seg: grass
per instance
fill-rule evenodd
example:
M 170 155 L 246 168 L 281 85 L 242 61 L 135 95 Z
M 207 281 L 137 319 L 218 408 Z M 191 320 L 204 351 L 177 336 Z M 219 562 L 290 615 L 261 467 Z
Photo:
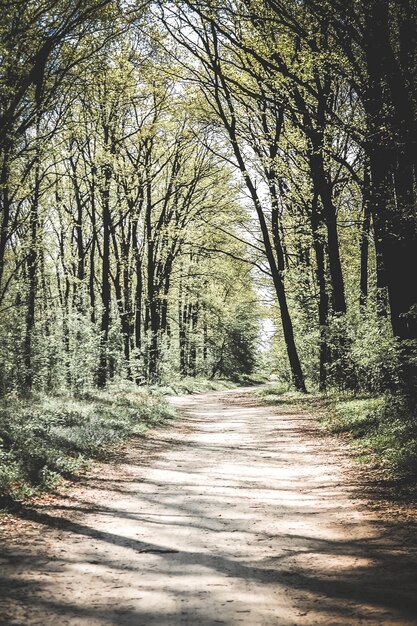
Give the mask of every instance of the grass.
M 46 396 L 35 396 L 29 399 L 10 397 L 0 400 L 0 500 L 3 504 L 30 496 L 39 491 L 54 487 L 62 478 L 69 478 L 84 470 L 91 459 L 103 459 L 130 437 L 144 433 L 150 427 L 165 425 L 174 418 L 174 411 L 157 391 L 137 387 L 129 383 L 121 383 L 104 391 L 94 390 L 75 398 L 68 395 Z
M 257 375 L 252 375 L 248 376 L 241 376 L 235 380 L 215 378 L 216 379 L 209 379 L 201 377 L 187 377 L 170 380 L 168 383 L 153 388 L 164 395 L 182 395 L 214 391 L 219 391 L 236 388 L 243 385 L 254 385 L 265 382 L 265 377 Z
M 308 411 L 317 418 L 323 429 L 327 432 L 347 437 L 356 449 L 358 460 L 374 463 L 384 469 L 390 476 L 400 478 L 415 478 L 417 474 L 417 428 L 415 418 L 411 415 L 405 402 L 400 396 L 388 395 L 374 396 L 333 393 L 323 394 L 303 394 L 289 391 L 288 386 L 280 383 L 258 391 L 258 395 L 266 402 L 270 404 L 291 405 Z
M 236 387 L 238 385 L 230 380 L 222 379 L 215 379 L 211 380 L 206 378 L 199 378 L 186 377 L 179 379 L 173 379 L 168 382 L 170 383 L 162 383 L 161 385 L 153 387 L 154 390 L 164 395 L 184 395 L 212 391 L 219 391 Z
M 174 411 L 162 396 L 196 393 L 234 388 L 241 384 L 257 384 L 257 379 L 247 378 L 238 382 L 220 379 L 210 380 L 202 378 L 183 378 L 164 386 L 140 387 L 128 382 L 119 382 L 102 391 L 95 389 L 76 396 L 65 394 L 51 396 L 38 394 L 26 399 L 12 395 L 0 400 L 0 506 L 29 497 L 41 491 L 53 488 L 64 478 L 71 478 L 85 470 L 91 460 L 105 458 L 117 449 L 119 445 L 133 436 L 142 434 L 150 427 L 166 425 L 174 416 Z

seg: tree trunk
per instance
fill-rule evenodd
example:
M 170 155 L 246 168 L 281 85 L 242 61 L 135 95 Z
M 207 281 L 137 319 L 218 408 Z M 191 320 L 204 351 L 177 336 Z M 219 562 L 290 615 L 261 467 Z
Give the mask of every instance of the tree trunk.
M 152 230 L 151 211 L 152 211 L 150 181 L 148 179 L 147 184 L 146 228 L 147 246 L 147 308 L 149 325 L 148 332 L 148 378 L 151 383 L 156 382 L 158 378 L 159 358 L 159 341 L 160 319 L 158 286 L 155 283 L 156 278 L 155 245 L 153 238 L 154 234 Z
M 9 236 L 9 229 L 11 206 L 9 195 L 9 149 L 5 146 L 3 153 L 3 158 L 0 176 L 0 191 L 1 211 L 2 217 L 0 227 L 0 302 L 4 294 L 2 288 L 5 260 L 6 249 Z
M 40 179 L 40 156 L 39 147 L 37 147 L 36 157 L 34 169 L 34 186 L 31 200 L 29 224 L 30 230 L 30 242 L 27 265 L 28 267 L 28 293 L 24 347 L 25 375 L 25 388 L 30 391 L 33 383 L 32 352 L 32 337 L 35 321 L 35 307 L 37 287 L 38 245 L 39 215 Z M 37 126 L 37 136 L 39 133 L 39 126 Z
M 336 210 L 333 202 L 330 182 L 327 179 L 324 168 L 323 159 L 316 146 L 314 146 L 314 151 L 310 156 L 310 167 L 315 194 L 320 198 L 323 207 L 325 224 L 327 231 L 327 236 L 329 267 L 331 282 L 332 309 L 337 314 L 344 314 L 346 310 L 345 289 L 340 257 L 340 248 L 337 227 Z
M 32 352 L 32 337 L 35 320 L 35 308 L 37 281 L 38 241 L 39 211 L 39 163 L 36 164 L 35 171 L 35 181 L 33 194 L 30 211 L 30 244 L 28 258 L 28 292 L 24 349 L 25 373 L 25 388 L 30 391 L 33 383 Z
M 371 192 L 371 206 L 376 239 L 381 254 L 388 293 L 392 326 L 394 334 L 398 339 L 399 354 L 404 388 L 408 396 L 417 397 L 417 368 L 416 364 L 417 324 L 417 282 L 413 273 L 417 265 L 417 232 L 416 203 L 413 170 L 411 166 L 410 146 L 415 137 L 413 123 L 406 103 L 399 102 L 395 87 L 401 91 L 401 85 L 393 74 L 391 40 L 390 41 L 388 6 L 381 0 L 374 0 L 365 7 L 366 27 L 365 40 L 369 87 L 364 97 L 364 103 L 370 135 L 368 144 L 372 183 Z
M 360 306 L 362 310 L 366 305 L 368 297 L 368 271 L 369 249 L 370 221 L 371 211 L 369 194 L 371 181 L 368 163 L 365 167 L 362 193 L 363 201 L 363 217 L 360 241 Z
M 75 288 L 75 306 L 79 312 L 84 312 L 84 289 L 85 267 L 85 255 L 83 229 L 83 206 L 76 165 L 71 155 L 70 157 L 70 162 L 72 173 L 72 181 L 77 213 L 74 227 L 77 252 L 77 268 L 76 273 L 78 281 Z
M 320 390 L 326 389 L 327 369 L 327 365 L 329 357 L 328 342 L 327 336 L 328 332 L 329 300 L 326 286 L 325 267 L 325 244 L 320 229 L 322 222 L 322 217 L 319 210 L 318 196 L 314 193 L 311 210 L 311 223 L 313 239 L 313 245 L 315 253 L 316 263 L 316 280 L 319 292 L 318 310 L 320 339 L 319 342 L 319 386 Z
M 266 256 L 268 261 L 279 306 L 282 326 L 293 382 L 297 390 L 306 392 L 306 387 L 297 348 L 295 342 L 293 327 L 291 317 L 289 311 L 282 272 L 279 268 L 277 262 L 283 267 L 285 263 L 282 248 L 278 245 L 279 239 L 279 234 L 278 229 L 273 233 L 276 252 L 278 258 L 278 262 L 275 257 L 271 242 L 267 224 L 260 199 L 257 190 L 250 177 L 245 166 L 245 162 L 238 145 L 236 136 L 233 131 L 233 127 L 228 129 L 231 136 L 233 150 L 240 170 L 255 207 L 261 231 Z
M 136 283 L 135 288 L 134 321 L 134 343 L 137 354 L 137 360 L 140 361 L 142 345 L 142 307 L 143 287 L 142 266 L 142 262 L 137 233 L 137 220 L 133 227 L 132 235 L 135 261 L 135 273 Z M 141 380 L 138 375 L 135 381 L 140 384 Z
M 179 348 L 180 372 L 181 376 L 187 376 L 188 373 L 187 368 L 187 348 L 186 344 L 187 332 L 187 316 L 188 308 L 186 298 L 184 295 L 182 281 L 182 279 L 179 286 L 178 309 L 179 331 Z
M 90 306 L 91 312 L 90 316 L 92 324 L 96 324 L 96 315 L 95 304 L 96 300 L 95 287 L 95 259 L 97 243 L 96 214 L 96 188 L 95 173 L 93 170 L 92 175 L 92 179 L 90 188 L 91 202 L 91 217 L 92 237 L 90 255 L 89 279 L 88 283 Z
M 102 206 L 103 241 L 102 246 L 102 270 L 101 301 L 102 307 L 100 331 L 101 331 L 99 364 L 97 374 L 97 383 L 100 388 L 104 387 L 107 381 L 109 360 L 108 357 L 108 343 L 110 320 L 111 294 L 110 273 L 110 247 L 111 225 L 110 198 L 110 184 L 112 173 L 110 166 L 103 166 L 103 171 Z

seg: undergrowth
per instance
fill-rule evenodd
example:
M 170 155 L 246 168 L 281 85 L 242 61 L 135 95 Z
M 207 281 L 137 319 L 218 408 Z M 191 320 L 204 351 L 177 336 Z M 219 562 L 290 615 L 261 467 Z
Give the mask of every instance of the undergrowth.
M 69 395 L 37 396 L 26 399 L 10 396 L 0 400 L 0 502 L 5 503 L 30 496 L 40 490 L 53 487 L 63 478 L 74 476 L 85 468 L 90 459 L 102 459 L 129 437 L 143 433 L 148 427 L 164 425 L 175 416 L 173 410 L 157 391 L 137 387 L 128 383 L 119 384 L 103 391 L 93 390 L 82 394 L 75 398 Z
M 228 389 L 232 389 L 242 385 L 255 385 L 265 382 L 265 377 L 260 375 L 253 375 L 247 376 L 243 375 L 234 380 L 219 378 L 209 379 L 201 377 L 186 377 L 178 379 L 170 379 L 169 383 L 162 384 L 153 388 L 165 395 L 174 395 L 191 394 L 212 391 L 220 391 Z
M 308 410 L 318 420 L 325 431 L 335 434 L 345 434 L 357 449 L 359 460 L 376 463 L 390 474 L 398 477 L 411 478 L 417 476 L 417 428 L 415 418 L 411 414 L 403 397 L 390 394 L 371 396 L 331 392 L 324 394 L 303 394 L 289 391 L 288 384 L 277 384 L 261 389 L 257 393 L 264 401 L 271 404 L 290 405 Z
M 224 379 L 214 379 L 185 377 L 180 379 L 172 379 L 168 382 L 162 384 L 158 386 L 153 387 L 153 389 L 157 390 L 164 395 L 183 395 L 211 391 L 219 391 L 236 387 L 237 385 L 232 381 Z

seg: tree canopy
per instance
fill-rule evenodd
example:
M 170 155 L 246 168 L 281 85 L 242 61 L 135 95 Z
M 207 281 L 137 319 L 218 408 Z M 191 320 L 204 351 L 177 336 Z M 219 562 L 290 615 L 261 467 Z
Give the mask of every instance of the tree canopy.
M 303 392 L 312 387 L 375 391 L 399 390 L 413 403 L 416 397 L 417 285 L 414 275 L 417 259 L 416 194 L 416 5 L 413 1 L 257 0 L 146 2 L 28 0 L 1 3 L 10 19 L 1 25 L 0 120 L 0 341 L 0 391 L 83 389 L 120 377 L 142 383 L 163 381 L 172 376 L 237 377 L 250 374 L 258 367 L 264 317 L 273 319 L 274 338 L 262 361 Z

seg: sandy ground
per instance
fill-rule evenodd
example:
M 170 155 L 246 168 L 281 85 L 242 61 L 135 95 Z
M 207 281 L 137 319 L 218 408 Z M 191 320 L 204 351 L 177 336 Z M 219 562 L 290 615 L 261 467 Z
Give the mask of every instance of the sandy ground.
M 36 503 L 26 510 L 26 520 L 4 539 L 0 562 L 1 582 L 0 624 L 12 625 L 199 625 L 360 625 L 417 624 L 417 539 L 413 527 L 370 509 L 350 478 L 355 468 L 343 446 L 335 439 L 318 436 L 314 420 L 291 409 L 261 406 L 247 389 L 172 399 L 185 416 L 172 428 L 154 433 L 130 446 L 121 464 L 106 464 L 62 497 Z

